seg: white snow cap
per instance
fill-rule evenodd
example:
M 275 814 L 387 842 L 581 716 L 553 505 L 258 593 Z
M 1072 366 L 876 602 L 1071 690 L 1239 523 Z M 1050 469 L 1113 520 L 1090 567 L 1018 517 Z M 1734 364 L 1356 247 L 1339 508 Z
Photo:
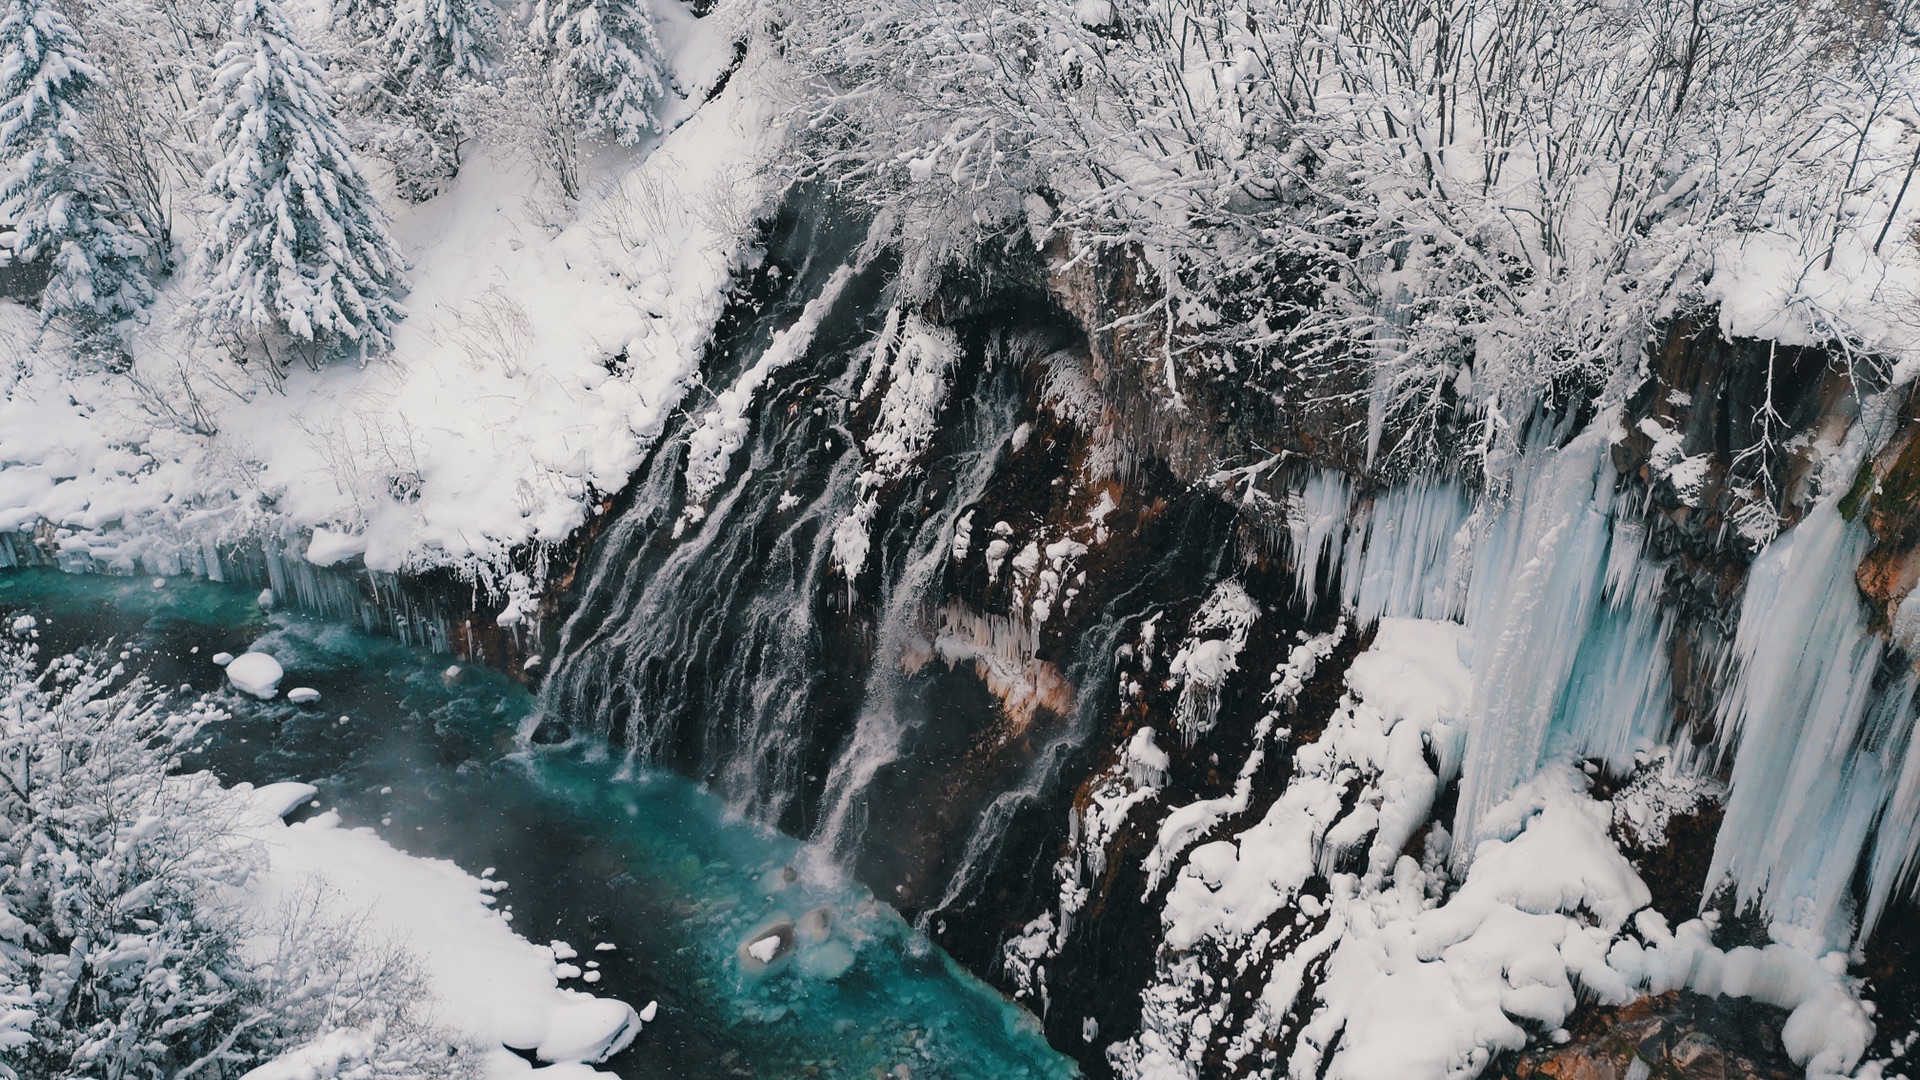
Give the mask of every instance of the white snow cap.
M 287 698 L 290 702 L 297 704 L 306 704 L 317 702 L 321 696 L 316 689 L 309 687 L 297 687 L 288 691 Z
M 263 700 L 269 700 L 276 695 L 278 686 L 284 675 L 284 670 L 278 661 L 267 653 L 249 652 L 232 660 L 225 665 L 228 679 L 236 688 Z

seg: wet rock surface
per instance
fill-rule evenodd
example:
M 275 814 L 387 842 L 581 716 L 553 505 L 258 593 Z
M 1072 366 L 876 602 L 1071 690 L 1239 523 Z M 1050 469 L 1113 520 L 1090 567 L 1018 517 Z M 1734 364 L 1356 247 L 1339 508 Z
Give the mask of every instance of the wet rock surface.
M 1779 1036 L 1786 1013 L 1747 1001 L 1678 992 L 1640 1000 L 1624 1007 L 1592 1008 L 1569 1032 L 1567 1042 L 1531 1049 L 1490 1069 L 1487 1075 L 1509 1080 L 1798 1080 L 1806 1074 L 1788 1058 Z

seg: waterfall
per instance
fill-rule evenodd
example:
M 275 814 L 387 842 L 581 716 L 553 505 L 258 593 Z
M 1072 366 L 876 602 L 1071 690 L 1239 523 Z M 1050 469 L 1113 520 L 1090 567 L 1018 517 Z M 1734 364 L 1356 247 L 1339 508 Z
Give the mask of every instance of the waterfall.
M 920 720 L 921 711 L 903 684 L 909 649 L 923 639 L 935 606 L 929 588 L 950 560 L 956 523 L 982 494 L 1017 424 L 1015 409 L 1018 399 L 1005 375 L 987 380 L 990 392 L 982 401 L 962 406 L 966 416 L 958 426 L 961 450 L 954 455 L 955 485 L 943 503 L 911 528 L 901 565 L 882 590 L 883 612 L 876 637 L 872 671 L 851 737 L 826 778 L 823 820 L 815 836 L 825 851 L 842 860 L 852 856 L 864 833 L 869 807 L 863 798 L 878 771 L 899 758 L 908 728 Z M 865 492 L 858 507 L 847 518 L 858 522 L 871 505 Z M 836 533 L 836 547 L 844 543 L 845 531 Z
M 941 629 L 960 610 L 945 603 L 961 527 L 986 492 L 1032 405 L 1019 371 L 1038 368 L 1052 347 L 1047 336 L 992 329 L 973 345 L 887 303 L 883 268 L 832 263 L 846 254 L 812 251 L 810 266 L 783 278 L 707 368 L 735 373 L 710 407 L 695 408 L 653 453 L 597 541 L 525 739 L 574 739 L 589 750 L 679 769 L 702 780 L 746 816 L 809 838 L 834 867 L 858 864 L 880 805 L 875 784 L 904 765 L 939 710 L 918 670 L 933 656 L 959 663 L 966 644 Z M 1038 641 L 1017 613 L 974 620 L 1003 630 L 982 640 L 1025 641 L 1024 666 Z M 1051 673 L 1035 704 L 1071 710 L 1072 690 Z M 1049 747 L 1033 768 L 1050 778 L 1062 753 Z
M 822 604 L 833 523 L 851 500 L 859 463 L 840 412 L 851 375 L 813 370 L 762 404 L 744 466 L 705 508 L 690 531 L 681 513 L 688 457 L 683 440 L 670 439 L 654 454 L 591 564 L 582 603 L 562 629 L 558 663 L 543 689 L 541 715 L 586 722 L 595 743 L 611 743 L 634 760 L 680 764 L 756 820 L 795 823 L 806 778 L 813 717 L 819 712 L 828 629 Z

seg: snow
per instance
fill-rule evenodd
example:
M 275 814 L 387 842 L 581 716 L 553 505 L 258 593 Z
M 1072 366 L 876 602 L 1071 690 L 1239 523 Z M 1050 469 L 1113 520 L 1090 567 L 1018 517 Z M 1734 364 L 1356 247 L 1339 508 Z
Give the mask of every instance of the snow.
M 783 75 L 778 61 L 755 56 L 713 101 L 668 118 L 682 123 L 652 145 L 601 151 L 584 164 L 580 203 L 560 205 L 519 162 L 488 146 L 466 147 L 461 174 L 447 192 L 421 205 L 396 209 L 392 231 L 412 266 L 412 289 L 389 357 L 290 371 L 282 384 L 184 337 L 177 323 L 189 274 L 168 285 L 132 342 L 139 380 L 62 363 L 0 363 L 0 531 L 51 522 L 65 565 L 206 573 L 207 544 L 263 534 L 304 534 L 303 551 L 323 566 L 357 558 L 374 568 L 462 567 L 487 573 L 519 544 L 560 542 L 586 520 L 601 495 L 622 488 L 687 392 L 738 266 L 753 257 L 729 223 L 749 222 L 771 193 L 755 167 L 778 148 L 773 99 Z M 673 17 L 660 27 L 683 87 L 711 86 L 731 50 L 722 20 Z M 60 346 L 38 335 L 32 311 L 0 301 L 0 339 L 10 360 Z M 657 231 L 625 228 L 641 205 L 663 207 Z M 738 205 L 736 214 L 708 213 L 719 201 Z
M 31 636 L 37 625 L 35 617 L 23 614 L 14 617 L 9 624 L 10 631 L 13 636 L 23 638 Z
M 1238 670 L 1238 656 L 1245 648 L 1251 626 L 1262 614 L 1259 606 L 1238 582 L 1226 581 L 1217 584 L 1192 618 L 1188 637 L 1169 663 L 1170 685 L 1178 685 L 1181 691 L 1174 718 L 1175 727 L 1188 744 L 1213 727 L 1219 708 L 1219 694 L 1229 675 Z
M 395 849 L 370 830 L 345 828 L 331 811 L 295 825 L 285 824 L 281 813 L 314 793 L 309 785 L 279 783 L 250 792 L 254 818 L 242 832 L 262 850 L 267 863 L 246 885 L 244 899 L 268 919 L 315 880 L 325 885 L 328 905 L 342 915 L 363 916 L 366 935 L 402 943 L 421 965 L 435 998 L 433 1016 L 484 1048 L 485 1073 L 492 1080 L 541 1075 L 578 1080 L 596 1074 L 588 1067 L 631 1043 L 644 1019 L 625 1003 L 558 987 L 555 952 L 515 935 L 502 913 L 494 910 L 492 886 L 443 860 L 414 857 Z M 330 1034 L 257 1072 L 258 1080 L 298 1080 L 306 1063 L 352 1046 L 353 1032 Z M 528 1050 L 549 1067 L 537 1068 L 510 1049 Z
M 259 652 L 249 652 L 231 660 L 225 667 L 228 680 L 237 688 L 244 692 L 264 700 L 273 698 L 285 673 L 281 665 L 273 656 Z
M 1210 832 L 1226 816 L 1243 813 L 1251 806 L 1254 778 L 1265 763 L 1281 713 L 1291 711 L 1305 683 L 1345 637 L 1349 630 L 1344 621 L 1328 634 L 1303 636 L 1303 640 L 1290 651 L 1288 659 L 1274 672 L 1266 699 L 1273 707 L 1256 725 L 1252 748 L 1235 781 L 1234 789 L 1227 795 L 1200 800 L 1175 808 L 1161 823 L 1155 844 L 1141 864 L 1147 875 L 1147 893 L 1152 893 L 1193 842 Z
M 749 944 L 747 952 L 756 960 L 763 964 L 770 964 L 780 951 L 781 939 L 776 935 L 770 935 Z
M 1482 818 L 1484 834 L 1457 889 L 1449 879 L 1445 829 L 1429 834 L 1419 859 L 1402 853 L 1429 814 L 1441 780 L 1429 763 L 1471 710 L 1474 676 L 1461 659 L 1471 651 L 1468 629 L 1452 622 L 1387 619 L 1347 674 L 1349 690 L 1322 736 L 1294 752 L 1293 779 L 1257 824 L 1188 852 L 1165 898 L 1157 981 L 1144 992 L 1140 1034 L 1108 1049 L 1117 1072 L 1144 1080 L 1190 1080 L 1203 1047 L 1219 1047 L 1230 1064 L 1260 1053 L 1287 1029 L 1299 1031 L 1292 1060 L 1271 1063 L 1289 1075 L 1354 1080 L 1434 1080 L 1475 1075 L 1498 1053 L 1526 1045 L 1530 1030 L 1559 1030 L 1582 999 L 1612 1005 L 1677 988 L 1746 996 L 1792 1011 L 1783 1037 L 1790 1055 L 1814 1077 L 1845 1075 L 1864 1051 L 1873 1029 L 1842 955 L 1785 943 L 1720 951 L 1706 922 L 1694 919 L 1673 930 L 1647 906 L 1650 892 L 1608 834 L 1619 809 L 1587 794 L 1584 773 L 1552 764 L 1502 798 Z M 1212 1000 L 1220 987 L 1191 957 L 1217 949 L 1245 971 L 1256 960 L 1265 974 L 1246 1022 L 1216 1028 L 1229 1014 Z M 1048 924 L 1031 924 L 1019 946 L 1044 958 Z M 1342 851 L 1365 852 L 1358 862 L 1334 858 Z M 1324 898 L 1306 890 L 1323 883 Z
M 906 473 L 931 444 L 950 390 L 951 373 L 962 356 L 955 334 L 914 314 L 902 318 L 894 311 L 874 349 L 884 359 L 875 361 L 861 389 L 862 400 L 880 393 L 879 412 L 874 428 L 862 444 L 867 467 L 857 480 L 859 496 L 855 506 L 836 524 L 833 536 L 833 560 L 850 581 L 860 574 L 871 543 L 870 530 L 879 505 L 880 490 Z
M 221 651 L 214 654 L 210 657 L 210 661 L 217 666 L 225 667 L 231 664 L 235 658 L 233 654 L 229 652 Z
M 1372 646 L 1352 662 L 1346 675 L 1346 682 L 1359 697 L 1384 714 L 1408 720 L 1426 729 L 1463 715 L 1471 692 L 1470 676 L 1462 663 L 1465 629 L 1451 622 L 1407 619 L 1383 619 L 1379 625 Z
M 242 1075 L 242 1080 L 325 1080 L 345 1074 L 351 1075 L 350 1070 L 361 1066 L 374 1056 L 378 1048 L 378 1040 L 374 1033 L 354 1028 L 340 1028 L 331 1031 Z
M 310 704 L 318 701 L 321 696 L 318 690 L 308 687 L 296 687 L 287 692 L 287 700 L 295 704 Z

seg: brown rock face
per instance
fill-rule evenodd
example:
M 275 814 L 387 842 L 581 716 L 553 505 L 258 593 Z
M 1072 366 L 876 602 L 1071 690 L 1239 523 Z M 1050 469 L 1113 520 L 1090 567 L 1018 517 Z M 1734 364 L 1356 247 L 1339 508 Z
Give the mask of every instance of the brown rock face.
M 1864 466 L 1842 505 L 1842 511 L 1862 522 L 1875 539 L 1875 545 L 1861 563 L 1856 576 L 1860 589 L 1872 604 L 1883 626 L 1892 627 L 1894 611 L 1920 581 L 1920 431 L 1911 402 L 1901 417 L 1902 426 L 1885 448 Z
M 1799 1080 L 1805 1073 L 1787 1057 L 1778 1035 L 1785 1013 L 1744 1000 L 1705 997 L 1683 991 L 1640 1000 L 1624 1007 L 1589 1009 L 1566 1044 L 1534 1048 L 1490 1070 L 1490 1075 L 1517 1080 L 1765 1080 Z

